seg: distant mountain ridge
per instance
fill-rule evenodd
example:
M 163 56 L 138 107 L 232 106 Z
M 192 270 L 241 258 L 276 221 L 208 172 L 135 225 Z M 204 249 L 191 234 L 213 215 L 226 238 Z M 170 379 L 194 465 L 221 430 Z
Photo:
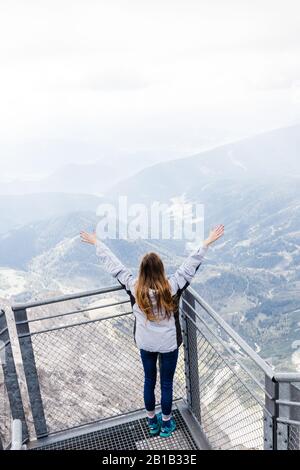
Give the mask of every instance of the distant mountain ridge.
M 18 195 L 36 193 L 58 193 L 85 194 L 100 196 L 112 186 L 116 184 L 123 179 L 128 177 L 134 174 L 142 168 L 149 166 L 155 161 L 159 161 L 157 154 L 153 154 L 149 151 L 137 151 L 136 153 L 120 152 L 120 154 L 109 155 L 94 160 L 90 163 L 74 163 L 66 164 L 60 167 L 47 176 L 42 177 L 38 179 L 29 180 L 15 179 L 14 181 L 6 182 L 0 180 L 0 195 Z M 164 155 L 164 159 L 167 160 L 174 157 L 174 153 L 171 155 Z M 85 156 L 85 149 L 81 148 L 82 155 Z M 93 152 L 93 159 L 98 153 Z M 55 148 L 53 152 L 59 150 Z M 51 152 L 48 157 L 51 158 Z
M 160 163 L 144 169 L 133 176 L 121 182 L 107 191 L 105 195 L 109 198 L 114 199 L 119 195 L 127 194 L 131 200 L 150 200 L 155 198 L 167 200 L 171 197 L 189 191 L 194 187 L 204 186 L 218 180 L 243 180 L 256 179 L 263 183 L 266 179 L 276 179 L 276 185 L 283 179 L 290 178 L 300 182 L 300 125 L 297 125 L 264 133 L 228 144 L 188 157 Z
M 20 198 L 11 202 L 7 198 L 5 217 L 21 215 L 24 201 L 24 222 L 0 235 L 0 266 L 10 270 L 5 280 L 5 270 L 0 273 L 9 292 L 14 292 L 14 282 L 18 288 L 18 298 L 47 295 L 48 290 L 62 292 L 112 284 L 113 280 L 103 272 L 93 249 L 81 243 L 78 236 L 80 229 L 92 230 L 97 222 L 95 210 L 100 201 L 116 203 L 119 195 L 127 195 L 130 202 L 149 204 L 155 200 L 169 202 L 172 197 L 178 198 L 184 195 L 186 201 L 204 204 L 206 233 L 213 224 L 225 223 L 225 237 L 209 250 L 207 257 L 192 285 L 253 347 L 259 346 L 263 357 L 272 357 L 274 362 L 288 369 L 293 367 L 291 361 L 295 356 L 294 344 L 299 336 L 300 260 L 300 235 L 299 134 L 299 125 L 223 146 L 194 156 L 152 166 L 125 180 L 102 199 L 88 196 L 70 195 L 70 201 L 61 195 L 53 195 L 57 209 L 53 212 L 52 202 L 37 195 L 28 200 Z M 107 243 L 127 266 L 135 270 L 142 254 L 147 251 L 156 251 L 161 254 L 169 272 L 173 271 L 187 254 L 184 240 L 178 242 L 150 240 L 135 241 L 111 240 Z M 22 292 L 23 278 L 27 279 L 26 292 Z M 32 220 L 35 211 L 40 220 Z
M 92 211 L 95 213 L 101 199 L 95 195 L 77 194 L 53 193 L 39 193 L 37 194 L 13 195 L 0 195 L 0 234 L 7 232 L 15 228 L 30 224 L 30 223 L 42 220 L 46 220 L 53 217 L 57 217 L 78 211 Z

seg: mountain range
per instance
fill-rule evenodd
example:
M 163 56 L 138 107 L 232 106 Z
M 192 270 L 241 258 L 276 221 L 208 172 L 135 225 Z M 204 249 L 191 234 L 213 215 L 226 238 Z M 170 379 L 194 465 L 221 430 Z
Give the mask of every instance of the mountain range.
M 6 224 L 1 221 L 0 252 L 0 279 L 8 273 L 5 279 L 13 279 L 12 272 L 23 279 L 15 291 L 8 285 L 7 290 L 14 300 L 42 297 L 49 291 L 65 292 L 112 284 L 112 280 L 103 273 L 93 249 L 80 243 L 78 234 L 81 229 L 91 230 L 97 222 L 95 211 L 99 202 L 117 203 L 119 196 L 127 195 L 129 202 L 149 205 L 155 200 L 170 202 L 172 198 L 183 198 L 189 202 L 195 202 L 204 204 L 206 233 L 216 223 L 225 223 L 225 237 L 213 246 L 194 281 L 194 287 L 264 357 L 292 370 L 300 366 L 295 359 L 296 343 L 299 336 L 300 250 L 300 167 L 298 151 L 300 147 L 300 126 L 276 130 L 185 158 L 154 165 L 140 171 L 105 192 L 103 197 L 76 195 L 35 194 L 18 199 L 14 196 L 0 196 L 0 206 L 6 210 L 4 220 L 10 220 Z M 186 240 L 143 240 L 139 241 L 109 240 L 108 244 L 126 265 L 135 270 L 144 251 L 159 251 L 170 273 L 188 254 Z

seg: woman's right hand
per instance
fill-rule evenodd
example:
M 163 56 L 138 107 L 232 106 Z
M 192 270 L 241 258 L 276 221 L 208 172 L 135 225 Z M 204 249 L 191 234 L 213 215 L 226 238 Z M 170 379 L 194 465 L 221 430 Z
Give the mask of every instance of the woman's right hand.
M 224 232 L 224 225 L 221 224 L 212 229 L 208 237 L 203 243 L 206 246 L 208 246 L 216 241 L 221 237 L 223 236 Z
M 95 245 L 97 240 L 96 233 L 97 232 L 90 233 L 83 231 L 80 232 L 81 241 L 87 243 L 94 245 Z

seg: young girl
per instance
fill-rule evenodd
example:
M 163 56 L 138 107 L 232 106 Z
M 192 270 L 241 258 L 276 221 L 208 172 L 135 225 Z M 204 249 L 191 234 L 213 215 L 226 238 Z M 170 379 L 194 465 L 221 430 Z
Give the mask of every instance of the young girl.
M 96 233 L 81 232 L 81 241 L 96 245 L 96 251 L 104 268 L 109 273 L 121 284 L 130 297 L 132 307 L 135 318 L 134 331 L 134 337 L 136 344 L 139 349 L 144 370 L 144 399 L 150 433 L 152 435 L 160 434 L 161 437 L 169 437 L 176 428 L 175 419 L 171 416 L 173 391 L 173 380 L 178 357 L 178 349 L 182 342 L 182 338 L 179 317 L 179 302 L 181 294 L 189 285 L 201 264 L 209 245 L 219 239 L 224 234 L 224 225 L 219 225 L 211 231 L 209 236 L 203 243 L 201 247 L 188 257 L 172 276 L 167 279 L 162 260 L 157 254 L 152 252 L 145 254 L 140 264 L 138 277 L 134 278 L 132 274 L 111 251 L 107 246 L 97 239 Z M 157 359 L 159 355 L 161 390 L 161 413 L 155 415 L 155 389 L 157 373 Z

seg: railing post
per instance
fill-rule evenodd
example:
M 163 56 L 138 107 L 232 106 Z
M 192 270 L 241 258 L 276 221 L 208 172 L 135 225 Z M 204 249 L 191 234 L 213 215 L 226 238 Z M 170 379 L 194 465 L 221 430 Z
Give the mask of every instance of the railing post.
M 26 446 L 23 446 L 23 438 L 22 427 L 22 423 L 19 419 L 14 419 L 12 422 L 12 435 L 11 446 L 10 450 L 25 450 Z
M 272 378 L 266 375 L 265 378 L 265 388 L 266 392 L 265 399 L 265 403 L 266 411 L 264 411 L 264 450 L 277 450 L 277 425 L 278 409 L 278 405 L 275 403 L 279 396 L 279 384 Z
M 27 386 L 31 408 L 36 434 L 38 438 L 47 436 L 48 432 L 46 422 L 40 388 L 34 353 L 31 338 L 26 309 L 19 309 L 13 308 L 20 347 L 23 363 L 23 365 Z
M 289 450 L 290 443 L 292 447 L 295 443 L 297 447 L 293 450 L 299 450 L 300 443 L 300 439 L 299 426 L 294 426 L 294 432 L 292 432 L 293 427 L 291 424 L 279 422 L 277 427 L 278 441 L 278 450 Z M 291 402 L 300 402 L 300 389 L 291 383 L 289 382 L 279 382 L 279 397 L 280 401 Z M 300 407 L 289 404 L 284 404 L 280 403 L 279 406 L 279 415 L 281 419 L 285 419 L 293 421 L 300 421 Z
M 187 398 L 188 404 L 197 419 L 201 424 L 201 408 L 200 397 L 199 380 L 198 359 L 197 332 L 195 326 L 186 318 L 185 313 L 187 313 L 189 317 L 196 322 L 195 308 L 195 300 L 193 294 L 188 290 L 184 290 L 183 297 L 182 308 L 183 312 L 181 317 L 182 322 L 184 353 L 185 369 L 187 393 Z
M 293 384 L 291 384 L 290 387 L 291 401 L 296 402 L 300 402 L 300 392 L 299 383 L 297 387 Z M 291 408 L 290 413 L 290 418 L 291 420 L 300 421 L 300 407 L 295 406 Z M 297 445 L 296 449 L 300 451 L 300 427 L 299 425 L 294 427 L 295 431 L 295 438 L 297 439 L 296 443 Z M 289 434 L 289 441 L 291 437 Z
M 289 427 L 286 423 L 282 423 L 278 422 L 277 425 L 277 450 L 288 450 L 289 442 L 288 435 L 289 431 Z M 279 383 L 278 386 L 279 386 L 278 399 L 282 400 L 291 401 L 291 383 Z M 288 406 L 278 405 L 278 415 L 282 418 L 290 419 L 290 407 Z
M 5 387 L 6 387 L 12 419 L 19 419 L 22 423 L 22 434 L 25 441 L 28 437 L 28 430 L 26 422 L 23 404 L 18 380 L 15 365 L 7 322 L 4 310 L 0 310 L 0 348 L 3 349 L 0 353 L 0 360 L 3 372 Z M 0 441 L 0 448 L 4 446 Z M 1 435 L 0 440 L 1 442 Z

